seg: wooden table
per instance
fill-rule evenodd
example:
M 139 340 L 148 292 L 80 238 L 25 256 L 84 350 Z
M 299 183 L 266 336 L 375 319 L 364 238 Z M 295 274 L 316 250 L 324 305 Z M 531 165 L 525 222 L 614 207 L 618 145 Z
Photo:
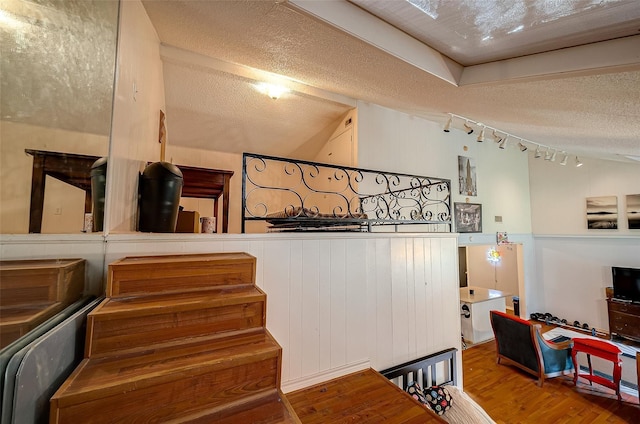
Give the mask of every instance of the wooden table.
M 577 381 L 579 377 L 587 379 L 591 384 L 594 382 L 609 388 L 615 390 L 619 401 L 621 401 L 620 385 L 621 373 L 621 361 L 620 356 L 621 350 L 616 346 L 605 341 L 586 338 L 573 338 L 572 359 L 574 367 L 574 385 L 577 385 Z M 613 379 L 611 380 L 598 375 L 594 375 L 591 362 L 591 355 L 613 362 Z M 588 362 L 589 374 L 579 372 L 579 365 L 577 361 L 577 355 L 580 351 L 586 353 Z
M 29 233 L 41 233 L 45 190 L 45 183 L 47 175 L 85 191 L 85 213 L 92 213 L 91 180 L 90 172 L 92 166 L 100 157 L 96 156 L 72 154 L 67 153 L 25 149 L 26 153 L 33 156 L 30 211 L 29 218 Z
M 214 199 L 214 206 L 213 215 L 216 219 L 216 227 L 220 228 L 218 217 L 218 200 L 222 195 L 222 218 L 221 229 L 223 233 L 228 233 L 228 227 L 229 195 L 230 179 L 233 175 L 234 171 L 192 167 L 180 165 L 175 165 L 179 168 L 183 175 L 184 182 L 182 190 L 182 197 L 201 198 L 207 198 Z

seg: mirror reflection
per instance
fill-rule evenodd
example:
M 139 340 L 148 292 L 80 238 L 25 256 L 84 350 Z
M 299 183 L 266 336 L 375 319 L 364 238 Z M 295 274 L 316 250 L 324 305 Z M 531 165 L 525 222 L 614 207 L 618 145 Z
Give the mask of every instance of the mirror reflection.
M 0 74 L 2 95 L 0 105 L 1 118 L 0 127 L 0 234 L 52 233 L 74 233 L 101 230 L 104 190 L 100 191 L 106 167 L 111 119 L 117 32 L 118 2 L 94 0 L 59 1 L 55 0 L 4 0 L 0 6 L 1 55 Z M 94 183 L 98 183 L 98 191 L 92 188 L 92 166 L 94 171 Z

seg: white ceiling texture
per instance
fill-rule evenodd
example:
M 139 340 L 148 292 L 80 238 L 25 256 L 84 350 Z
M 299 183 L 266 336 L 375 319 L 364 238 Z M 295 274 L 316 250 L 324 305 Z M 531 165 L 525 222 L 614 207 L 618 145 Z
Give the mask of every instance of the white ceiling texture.
M 161 40 L 170 144 L 233 152 L 247 151 L 287 156 L 306 143 L 309 148 L 314 136 L 324 131 L 360 99 L 445 124 L 449 112 L 527 140 L 576 155 L 628 161 L 630 156 L 640 159 L 640 0 L 336 0 L 322 1 L 300 0 L 240 1 L 150 0 L 142 2 Z M 292 90 L 275 101 L 255 90 L 256 81 L 278 82 Z M 454 119 L 453 126 L 461 128 L 464 120 Z

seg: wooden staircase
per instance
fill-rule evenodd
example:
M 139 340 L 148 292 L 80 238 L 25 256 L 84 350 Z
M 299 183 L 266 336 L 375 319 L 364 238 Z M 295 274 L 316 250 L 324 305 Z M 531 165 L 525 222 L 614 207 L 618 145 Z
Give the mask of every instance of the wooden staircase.
M 181 423 L 301 423 L 280 389 L 280 377 L 282 349 L 266 329 L 266 296 L 255 284 L 256 258 L 244 253 L 214 254 L 161 256 L 124 258 L 109 265 L 107 297 L 87 318 L 87 337 L 84 360 L 51 399 L 50 423 L 158 423 L 162 422 Z
M 84 290 L 85 270 L 85 259 L 39 259 L 37 260 L 14 260 L 0 261 L 0 332 L 0 349 L 6 346 L 56 314 L 72 303 L 81 298 Z

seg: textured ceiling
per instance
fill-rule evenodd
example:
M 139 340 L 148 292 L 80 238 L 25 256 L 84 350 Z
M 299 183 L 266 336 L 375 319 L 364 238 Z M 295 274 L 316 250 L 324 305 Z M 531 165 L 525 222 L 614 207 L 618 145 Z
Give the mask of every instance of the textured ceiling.
M 0 5 L 0 24 L 0 76 L 1 85 L 0 108 L 2 120 L 89 133 L 107 136 L 110 131 L 115 59 L 118 7 L 116 2 L 94 1 L 64 1 L 48 0 L 30 1 L 4 0 Z
M 208 1 L 156 1 L 143 2 L 162 43 L 222 61 L 282 75 L 311 87 L 395 109 L 417 116 L 445 121 L 446 112 L 452 112 L 532 141 L 575 154 L 615 159 L 625 155 L 640 156 L 640 66 L 634 65 L 602 72 L 557 74 L 550 76 L 457 87 L 297 9 L 281 2 L 265 1 L 212 2 Z M 243 112 L 236 98 L 253 99 L 253 94 L 246 94 L 230 76 L 229 83 L 235 90 L 219 90 L 220 80 L 210 89 L 206 77 L 191 73 L 178 84 L 192 84 L 191 89 L 173 87 L 181 78 L 173 74 L 181 70 L 169 68 L 166 80 L 168 113 L 171 117 L 171 142 L 227 150 L 223 140 L 205 130 L 210 115 L 205 99 L 223 107 L 228 104 L 238 113 Z M 250 105 L 250 115 L 239 128 L 228 127 L 220 132 L 247 130 L 255 123 L 251 136 L 282 141 L 282 137 L 261 118 L 278 119 L 272 107 L 288 101 L 284 98 L 277 101 Z M 302 100 L 296 107 L 296 121 L 284 119 L 288 125 L 306 127 L 311 133 L 324 127 L 332 112 L 311 102 L 308 106 Z M 183 91 L 198 92 L 203 107 L 184 108 Z M 265 141 L 261 150 L 269 154 L 270 148 Z M 182 119 L 189 120 L 188 126 L 174 121 Z M 636 38 L 638 50 L 640 57 L 640 38 Z M 175 128 L 183 128 L 185 133 L 178 133 Z M 335 115 L 343 110 L 337 107 Z

